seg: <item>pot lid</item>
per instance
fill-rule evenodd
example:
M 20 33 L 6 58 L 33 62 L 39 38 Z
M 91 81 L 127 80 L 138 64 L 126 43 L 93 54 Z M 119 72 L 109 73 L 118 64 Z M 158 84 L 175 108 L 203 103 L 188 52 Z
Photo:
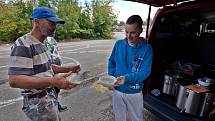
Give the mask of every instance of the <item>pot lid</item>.
M 193 91 L 197 93 L 205 93 L 210 91 L 206 88 L 202 87 L 201 87 L 197 85 L 192 85 L 194 84 L 186 86 L 187 89 L 188 87 L 188 89 Z
M 180 3 L 178 2 L 186 2 L 197 1 L 199 0 L 127 0 L 125 1 L 130 1 L 142 3 L 150 5 L 157 7 L 161 7 L 167 5 Z

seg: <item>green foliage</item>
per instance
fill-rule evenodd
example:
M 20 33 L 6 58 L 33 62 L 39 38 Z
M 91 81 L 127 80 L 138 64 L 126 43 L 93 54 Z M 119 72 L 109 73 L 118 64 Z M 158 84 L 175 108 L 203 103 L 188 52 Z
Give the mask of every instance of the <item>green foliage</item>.
M 116 15 L 113 13 L 112 6 L 109 4 L 113 1 L 107 0 L 94 0 L 92 1 L 93 13 L 93 18 L 94 28 L 95 36 L 98 38 L 111 38 L 112 36 L 112 32 L 114 28 L 114 24 L 115 26 L 117 22 L 116 19 Z
M 113 12 L 111 4 L 114 1 L 110 0 L 93 0 L 91 3 L 85 2 L 84 6 L 80 6 L 78 0 L 33 0 L 26 2 L 26 0 L 8 0 L 8 2 L 0 1 L 0 42 L 6 43 L 15 41 L 18 37 L 30 32 L 32 28 L 30 19 L 33 8 L 37 6 L 47 6 L 53 8 L 57 12 L 58 16 L 67 22 L 63 25 L 58 25 L 56 33 L 56 38 L 59 40 L 65 40 L 65 39 L 69 40 L 74 38 L 87 39 L 111 38 L 113 29 L 116 24 L 116 16 Z
M 79 19 L 80 35 L 81 38 L 86 39 L 90 39 L 94 38 L 93 31 L 93 26 L 94 28 L 93 21 L 91 19 L 91 8 L 89 3 L 85 3 L 85 6 L 81 9 L 83 10 Z
M 78 38 L 80 28 L 78 22 L 79 24 L 79 18 L 81 13 L 81 9 L 78 5 L 78 2 L 75 0 L 70 0 L 66 1 L 61 1 L 58 6 L 58 10 L 57 12 L 60 17 L 66 21 L 67 22 L 63 25 L 58 26 L 58 29 L 56 34 L 59 39 L 63 39 Z
M 8 4 L 1 3 L 0 12 L 0 41 L 6 43 L 13 41 L 18 37 L 30 31 L 30 26 L 31 26 L 29 18 L 30 18 L 30 14 L 32 10 L 32 5 L 27 3 L 23 6 L 23 5 L 22 1 L 17 1 L 16 3 L 12 3 Z
M 49 4 L 49 0 L 38 0 L 38 6 L 44 6 L 51 7 L 50 2 Z
M 125 26 L 125 22 L 123 21 L 121 21 L 116 25 L 121 26 Z

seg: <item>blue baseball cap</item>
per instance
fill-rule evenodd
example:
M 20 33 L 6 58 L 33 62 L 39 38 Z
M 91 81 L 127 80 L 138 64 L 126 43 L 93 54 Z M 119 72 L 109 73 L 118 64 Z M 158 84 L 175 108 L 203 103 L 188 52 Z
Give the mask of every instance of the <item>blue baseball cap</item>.
M 60 18 L 56 15 L 55 11 L 47 7 L 38 7 L 33 10 L 31 19 L 46 19 L 57 24 L 64 24 L 65 22 L 64 20 Z

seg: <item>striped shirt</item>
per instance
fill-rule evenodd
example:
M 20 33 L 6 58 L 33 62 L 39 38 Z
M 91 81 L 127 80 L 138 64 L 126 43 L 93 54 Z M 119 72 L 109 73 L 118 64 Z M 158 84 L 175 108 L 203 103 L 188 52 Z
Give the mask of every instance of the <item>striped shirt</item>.
M 51 61 L 50 52 L 49 52 L 47 47 L 45 45 L 28 33 L 28 34 L 25 35 L 17 39 L 13 45 L 11 49 L 10 60 L 8 74 L 11 75 L 25 75 L 39 77 L 53 77 L 54 74 L 51 68 L 50 69 Z M 46 88 L 39 88 L 35 89 L 23 89 L 21 90 L 21 94 L 33 94 L 38 93 L 45 89 Z

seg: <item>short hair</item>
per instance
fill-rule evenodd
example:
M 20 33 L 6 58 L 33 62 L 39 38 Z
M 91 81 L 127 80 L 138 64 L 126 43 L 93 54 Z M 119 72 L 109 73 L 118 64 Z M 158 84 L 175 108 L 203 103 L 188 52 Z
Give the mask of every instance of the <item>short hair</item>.
M 142 18 L 138 15 L 133 15 L 131 16 L 127 19 L 126 24 L 132 24 L 137 23 L 140 28 L 142 27 L 143 23 L 143 22 Z

